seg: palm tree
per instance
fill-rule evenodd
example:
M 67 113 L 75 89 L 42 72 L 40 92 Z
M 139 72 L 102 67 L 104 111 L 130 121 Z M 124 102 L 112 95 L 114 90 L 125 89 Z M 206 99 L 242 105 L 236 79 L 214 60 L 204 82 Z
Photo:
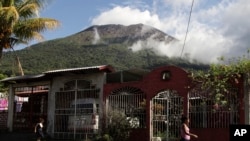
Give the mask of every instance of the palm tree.
M 15 43 L 27 43 L 32 40 L 34 39 L 39 40 L 43 40 L 43 36 L 40 33 L 46 30 L 54 29 L 58 27 L 60 24 L 57 20 L 49 18 L 40 18 L 38 14 L 41 9 L 44 8 L 45 4 L 45 0 L 0 0 L 0 59 L 1 61 L 3 49 L 7 49 L 12 48 Z

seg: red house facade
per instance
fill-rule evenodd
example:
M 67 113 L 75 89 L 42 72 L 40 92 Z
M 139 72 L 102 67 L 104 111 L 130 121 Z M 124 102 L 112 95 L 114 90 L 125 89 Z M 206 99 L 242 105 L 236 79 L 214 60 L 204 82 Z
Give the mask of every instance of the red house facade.
M 194 85 L 189 73 L 183 69 L 175 66 L 163 66 L 150 71 L 136 69 L 116 72 L 109 66 L 94 66 L 89 67 L 49 71 L 40 75 L 9 78 L 2 81 L 10 84 L 9 110 L 8 113 L 7 127 L 9 131 L 33 131 L 34 115 L 38 117 L 43 116 L 47 122 L 46 130 L 52 137 L 60 139 L 83 139 L 97 133 L 101 130 L 102 123 L 108 123 L 103 121 L 108 112 L 119 111 L 131 121 L 131 127 L 133 129 L 130 135 L 130 141 L 135 141 L 139 140 L 148 141 L 164 141 L 179 140 L 180 119 L 183 114 L 188 116 L 191 120 L 190 126 L 192 131 L 199 136 L 198 140 L 209 141 L 229 141 L 229 124 L 250 124 L 250 117 L 249 113 L 250 109 L 249 85 L 244 77 L 237 86 L 230 88 L 230 92 L 225 97 L 227 105 L 216 105 L 211 98 L 209 91 L 205 91 L 201 90 L 199 85 Z M 28 101 L 24 101 L 21 110 L 16 109 L 15 96 L 28 97 Z M 88 107 L 84 107 L 83 103 L 86 99 L 95 101 L 93 111 Z M 81 127 L 86 127 L 92 125 L 95 131 L 91 130 L 84 131 Z M 90 121 L 85 121 L 86 115 L 90 116 Z M 24 103 L 29 104 L 26 108 Z M 74 125 L 81 125 L 79 128 Z M 20 93 L 25 89 L 25 93 Z
M 144 120 L 139 120 L 141 125 L 145 125 L 133 130 L 130 140 L 158 141 L 163 140 L 178 140 L 180 135 L 179 134 L 180 118 L 183 114 L 189 116 L 191 120 L 191 130 L 199 135 L 199 140 L 208 141 L 215 140 L 213 141 L 229 140 L 229 124 L 246 124 L 249 122 L 245 118 L 249 118 L 249 104 L 246 104 L 249 100 L 248 92 L 244 92 L 243 81 L 236 87 L 232 89 L 228 96 L 226 97 L 230 104 L 219 109 L 215 109 L 215 105 L 210 99 L 209 92 L 202 92 L 201 89 L 195 87 L 192 82 L 189 76 L 190 74 L 181 68 L 174 66 L 162 66 L 144 75 L 140 76 L 140 80 L 136 79 L 130 79 L 126 81 L 126 76 L 131 77 L 131 75 L 138 76 L 139 73 L 131 71 L 132 72 L 123 72 L 116 76 L 121 78 L 114 82 L 108 82 L 104 86 L 104 100 L 108 109 L 116 109 L 123 112 L 129 117 L 135 114 L 141 107 L 141 103 L 145 101 L 145 115 L 137 116 L 139 119 L 143 118 Z M 135 99 L 137 100 L 129 103 L 127 102 L 128 96 L 133 97 L 129 99 Z M 127 111 L 131 111 L 132 114 L 127 114 Z M 127 110 L 128 107 L 133 107 L 132 109 Z M 140 97 L 139 95 L 135 93 L 140 93 Z

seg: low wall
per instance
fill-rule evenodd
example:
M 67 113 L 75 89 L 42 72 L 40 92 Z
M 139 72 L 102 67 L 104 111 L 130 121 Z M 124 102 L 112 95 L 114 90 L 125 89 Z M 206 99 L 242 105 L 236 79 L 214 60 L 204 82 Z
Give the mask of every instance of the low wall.
M 7 130 L 7 123 L 8 113 L 9 112 L 5 111 L 0 110 L 0 131 Z
M 191 129 L 191 131 L 189 132 L 191 132 L 198 135 L 198 139 L 194 139 L 193 137 L 192 141 L 229 141 L 229 128 L 199 128 L 195 129 Z

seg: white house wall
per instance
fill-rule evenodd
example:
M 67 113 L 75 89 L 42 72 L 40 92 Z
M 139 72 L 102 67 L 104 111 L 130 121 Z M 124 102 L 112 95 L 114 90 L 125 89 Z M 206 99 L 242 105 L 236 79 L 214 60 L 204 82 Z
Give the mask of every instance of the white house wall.
M 48 117 L 47 122 L 48 120 L 47 127 L 47 133 L 52 136 L 53 136 L 54 132 L 54 125 L 55 107 L 55 96 L 56 92 L 60 91 L 61 88 L 63 88 L 65 82 L 67 82 L 71 80 L 78 80 L 82 79 L 83 80 L 87 80 L 91 82 L 96 85 L 96 87 L 100 89 L 100 115 L 102 115 L 101 113 L 103 112 L 101 107 L 103 104 L 103 100 L 102 102 L 103 96 L 103 86 L 105 82 L 106 74 L 107 73 L 101 72 L 99 73 L 90 74 L 80 75 L 71 75 L 56 77 L 55 76 L 51 82 L 51 84 L 50 89 L 48 97 Z

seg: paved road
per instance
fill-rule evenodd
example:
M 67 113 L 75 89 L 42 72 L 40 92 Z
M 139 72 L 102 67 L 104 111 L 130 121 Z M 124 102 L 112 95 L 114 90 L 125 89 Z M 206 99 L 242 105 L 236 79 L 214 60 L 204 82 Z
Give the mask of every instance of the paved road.
M 33 133 L 14 133 L 4 132 L 0 132 L 0 140 L 3 141 L 36 141 L 35 136 Z
M 16 132 L 12 133 L 8 132 L 4 131 L 6 132 L 1 132 L 0 130 L 0 141 L 36 141 L 36 137 L 34 133 L 22 133 Z M 48 138 L 43 141 L 63 141 L 59 139 L 54 139 Z M 65 141 L 74 141 L 72 140 L 62 140 Z

